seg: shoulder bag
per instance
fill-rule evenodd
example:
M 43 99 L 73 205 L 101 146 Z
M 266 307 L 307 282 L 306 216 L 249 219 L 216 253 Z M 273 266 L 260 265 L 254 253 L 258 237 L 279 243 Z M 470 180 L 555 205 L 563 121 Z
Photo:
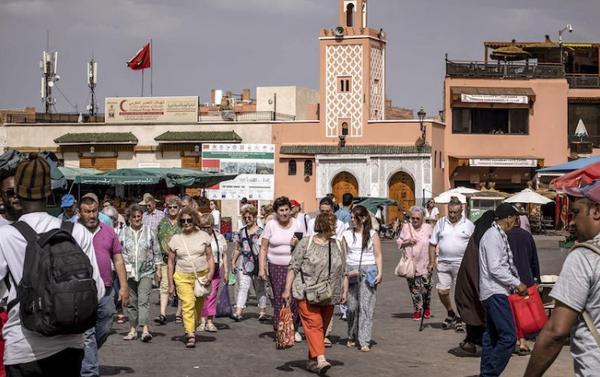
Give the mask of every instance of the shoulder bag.
M 407 255 L 406 248 L 401 248 L 401 256 L 399 261 L 394 271 L 395 275 L 409 279 L 414 279 L 416 272 L 416 267 L 415 262 L 413 258 Z M 407 224 L 411 237 L 414 237 L 411 230 L 411 225 Z
M 303 273 L 302 268 L 300 268 L 300 274 L 302 283 L 305 287 L 304 291 L 306 300 L 311 304 L 320 305 L 326 305 L 330 303 L 333 295 L 333 291 L 330 280 L 331 268 L 331 238 L 328 242 L 328 274 L 326 280 L 316 284 L 308 286 L 306 286 Z M 307 250 L 312 245 L 313 237 L 311 235 L 307 246 Z
M 210 285 L 206 287 L 207 281 L 207 276 L 199 277 L 194 263 L 193 262 L 191 254 L 187 246 L 187 244 L 183 235 L 181 235 L 185 250 L 190 258 L 194 272 L 195 276 L 194 289 L 194 293 L 195 297 L 199 298 L 210 294 L 211 289 Z
M 586 324 L 598 346 L 600 347 L 600 334 L 598 330 L 594 325 L 592 317 L 588 311 L 583 311 L 582 316 Z M 600 255 L 600 248 L 592 243 L 582 242 L 584 243 L 577 243 L 570 249 L 572 250 L 578 247 L 586 248 Z

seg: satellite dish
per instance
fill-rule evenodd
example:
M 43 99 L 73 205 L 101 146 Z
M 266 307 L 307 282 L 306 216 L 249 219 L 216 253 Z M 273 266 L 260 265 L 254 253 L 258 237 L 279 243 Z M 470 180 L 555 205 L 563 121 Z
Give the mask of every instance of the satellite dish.
M 335 28 L 334 31 L 336 37 L 343 37 L 345 29 L 341 26 L 339 26 Z
M 61 80 L 60 79 L 60 76 L 59 75 L 55 75 L 55 76 L 54 80 L 57 81 Z

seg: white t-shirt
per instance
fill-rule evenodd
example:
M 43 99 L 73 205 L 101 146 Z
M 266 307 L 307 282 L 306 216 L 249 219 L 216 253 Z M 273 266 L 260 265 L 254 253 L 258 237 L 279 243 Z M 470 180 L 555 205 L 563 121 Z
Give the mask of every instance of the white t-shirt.
M 213 217 L 214 227 L 216 230 L 220 231 L 221 219 L 220 211 L 218 209 L 214 209 L 211 213 L 212 217 Z
M 348 229 L 343 232 L 342 238 L 346 241 L 347 247 L 347 265 L 352 266 L 357 266 L 360 264 L 361 266 L 376 265 L 374 250 L 373 238 L 376 233 L 373 229 L 370 233 L 371 237 L 366 248 L 363 253 L 362 250 L 362 233 L 354 232 L 353 229 Z M 362 263 L 361 260 L 361 253 L 362 251 Z
M 16 304 L 9 313 L 9 318 L 3 329 L 3 335 L 5 342 L 4 364 L 9 365 L 27 363 L 49 357 L 67 348 L 77 348 L 82 349 L 84 345 L 84 335 L 61 335 L 49 337 L 27 330 L 21 326 L 19 315 L 19 304 Z M 9 293 L 9 302 L 16 298 L 15 284 L 21 281 L 25 256 L 26 242 L 24 238 L 17 229 L 11 226 L 2 226 L 0 230 L 0 279 L 4 279 L 10 269 L 12 287 Z M 98 291 L 98 299 L 103 298 L 105 291 L 104 284 L 99 273 L 92 241 L 92 234 L 79 224 L 75 224 L 72 235 L 89 259 L 93 268 L 93 275 Z M 23 215 L 19 220 L 24 221 L 38 233 L 42 233 L 60 227 L 61 220 L 44 212 L 36 212 Z
M 341 241 L 344 233 L 348 227 L 348 225 L 338 219 L 336 222 L 335 238 Z M 316 234 L 314 230 L 315 224 L 316 219 L 312 219 L 308 221 L 308 235 L 311 236 Z
M 302 212 L 299 212 L 296 216 L 295 218 L 296 222 L 296 231 L 299 232 L 303 233 L 304 235 L 311 234 L 309 230 L 311 229 L 309 216 Z M 314 220 L 313 223 L 314 225 Z
M 428 220 L 437 220 L 437 218 L 439 215 L 439 210 L 437 207 L 433 207 L 430 212 L 429 209 L 425 209 L 425 219 Z
M 453 263 L 459 263 L 461 262 L 470 238 L 474 230 L 474 224 L 469 220 L 463 216 L 456 224 L 452 224 L 446 215 L 435 224 L 430 241 L 430 245 L 439 246 L 438 262 Z
M 579 313 L 585 310 L 589 312 L 596 328 L 600 330 L 600 255 L 586 248 L 576 248 L 567 255 L 558 279 L 550 294 L 551 297 L 559 301 Z M 574 362 L 575 375 L 579 377 L 586 377 L 597 376 L 600 369 L 600 348 L 596 342 L 582 317 L 578 315 L 578 320 L 571 330 L 571 352 Z M 600 234 L 593 239 L 596 244 L 600 241 Z

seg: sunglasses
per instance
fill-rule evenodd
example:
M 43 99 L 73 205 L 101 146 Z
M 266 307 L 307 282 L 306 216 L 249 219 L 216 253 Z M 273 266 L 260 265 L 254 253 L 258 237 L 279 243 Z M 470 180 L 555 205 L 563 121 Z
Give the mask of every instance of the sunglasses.
M 412 217 L 409 219 L 414 220 L 421 220 L 421 218 L 419 217 Z
M 168 209 L 177 209 L 180 207 L 176 205 L 173 206 L 168 206 Z
M 10 188 L 6 190 L 2 190 L 3 193 L 8 197 L 15 197 L 17 196 L 15 188 Z
M 194 221 L 190 218 L 183 218 L 179 220 L 180 224 L 192 224 L 193 222 Z

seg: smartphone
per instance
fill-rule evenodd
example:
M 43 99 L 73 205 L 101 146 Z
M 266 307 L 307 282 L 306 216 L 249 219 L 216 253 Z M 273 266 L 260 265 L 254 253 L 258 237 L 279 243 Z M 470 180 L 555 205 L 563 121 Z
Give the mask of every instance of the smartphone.
M 301 240 L 303 237 L 303 233 L 301 232 L 295 232 L 294 235 L 298 240 Z

